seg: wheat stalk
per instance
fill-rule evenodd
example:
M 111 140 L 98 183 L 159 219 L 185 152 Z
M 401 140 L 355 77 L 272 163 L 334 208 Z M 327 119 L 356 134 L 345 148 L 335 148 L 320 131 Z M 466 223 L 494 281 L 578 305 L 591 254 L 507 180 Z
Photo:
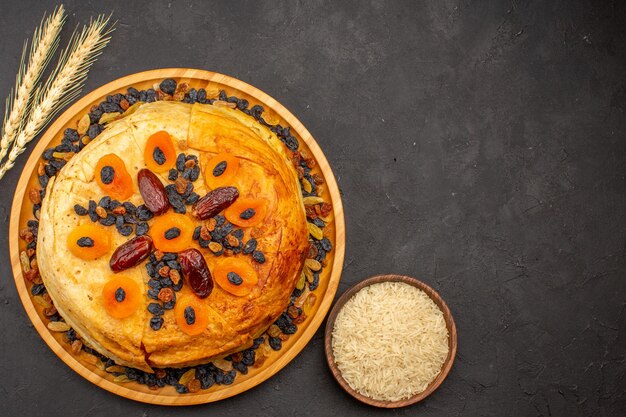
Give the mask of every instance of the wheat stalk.
M 25 64 L 28 47 L 28 40 L 24 43 L 19 71 L 16 77 L 16 84 L 6 101 L 5 114 L 2 130 L 2 136 L 0 142 L 0 161 L 5 157 L 19 130 L 24 122 L 25 116 L 29 113 L 30 107 L 36 92 L 36 85 L 40 78 L 42 73 L 59 44 L 59 34 L 65 19 L 65 11 L 62 4 L 49 16 L 43 18 L 38 28 L 36 28 L 33 35 L 27 64 Z
M 113 25 L 107 28 L 111 16 L 100 15 L 96 20 L 92 21 L 79 32 L 77 28 L 71 37 L 68 48 L 61 52 L 58 64 L 41 89 L 36 95 L 29 118 L 20 131 L 12 146 L 7 160 L 0 167 L 0 180 L 10 168 L 12 168 L 17 157 L 25 150 L 25 146 L 39 133 L 56 113 L 79 95 L 90 67 L 110 40 L 110 34 L 114 29 Z

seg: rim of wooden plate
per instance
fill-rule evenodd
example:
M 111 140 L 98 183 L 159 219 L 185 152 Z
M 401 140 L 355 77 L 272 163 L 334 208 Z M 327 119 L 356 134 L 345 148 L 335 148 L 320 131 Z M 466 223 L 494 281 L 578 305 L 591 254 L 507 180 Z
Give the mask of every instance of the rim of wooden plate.
M 333 375 L 341 387 L 349 394 L 361 402 L 374 406 L 384 408 L 397 408 L 411 405 L 423 400 L 435 391 L 441 385 L 448 375 L 452 367 L 457 349 L 457 334 L 455 322 L 449 308 L 439 294 L 430 286 L 412 277 L 402 275 L 388 274 L 370 277 L 356 284 L 345 291 L 335 304 L 328 317 L 325 329 L 325 352 L 328 365 Z M 406 399 L 395 401 L 387 401 L 372 399 L 352 389 L 343 377 L 335 362 L 332 347 L 332 333 L 337 315 L 350 298 L 365 287 L 382 282 L 402 282 L 413 286 L 424 291 L 435 303 L 442 310 L 449 334 L 448 342 L 449 350 L 448 355 L 442 366 L 442 370 L 424 391 Z
M 341 276 L 345 250 L 345 228 L 343 208 L 336 179 L 324 154 L 310 133 L 294 115 L 276 100 L 260 90 L 242 81 L 226 75 L 204 70 L 183 68 L 168 68 L 151 70 L 132 74 L 114 80 L 94 90 L 68 108 L 50 125 L 34 147 L 22 171 L 17 185 L 11 210 L 9 233 L 9 247 L 14 279 L 22 304 L 35 328 L 45 342 L 60 359 L 81 376 L 98 386 L 117 395 L 141 402 L 162 405 L 192 405 L 213 402 L 233 396 L 252 388 L 270 378 L 295 358 L 308 343 L 322 323 L 332 303 Z M 69 353 L 53 335 L 39 316 L 23 277 L 19 255 L 19 233 L 21 213 L 30 179 L 45 148 L 66 124 L 76 117 L 79 112 L 92 103 L 120 90 L 152 80 L 160 80 L 171 77 L 180 81 L 192 81 L 219 84 L 247 95 L 277 114 L 307 146 L 324 176 L 333 207 L 335 235 L 334 242 L 334 257 L 325 294 L 317 294 L 321 301 L 317 309 L 293 343 L 285 351 L 275 352 L 281 354 L 268 366 L 262 366 L 257 373 L 241 382 L 213 391 L 202 390 L 193 394 L 167 394 L 153 393 L 145 387 L 133 382 L 122 385 L 100 376 L 94 367 L 89 367 Z

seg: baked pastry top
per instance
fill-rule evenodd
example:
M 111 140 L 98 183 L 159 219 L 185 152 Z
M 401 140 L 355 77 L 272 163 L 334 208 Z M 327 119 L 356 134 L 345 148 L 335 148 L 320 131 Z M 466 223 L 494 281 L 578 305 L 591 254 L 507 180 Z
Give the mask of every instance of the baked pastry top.
M 87 345 L 120 364 L 148 371 L 155 367 L 179 367 L 203 363 L 248 347 L 286 308 L 297 280 L 300 276 L 309 245 L 306 217 L 297 175 L 287 150 L 273 132 L 253 119 L 234 109 L 210 105 L 162 101 L 142 105 L 134 112 L 110 123 L 104 131 L 68 162 L 48 184 L 42 205 L 37 245 L 40 274 L 57 310 Z M 135 233 L 125 236 L 115 227 L 76 210 L 75 205 L 85 208 L 109 195 L 102 164 L 117 156 L 128 173 L 127 192 L 118 202 L 129 202 L 138 207 L 146 204 L 138 185 L 138 171 L 157 166 L 150 160 L 155 133 L 169 137 L 175 157 L 184 154 L 197 165 L 192 191 L 200 197 L 222 186 L 235 187 L 239 195 L 231 210 L 255 207 L 238 216 L 220 211 L 219 217 L 225 214 L 239 232 L 239 237 L 226 236 L 241 246 L 234 250 L 216 250 L 216 246 L 199 245 L 199 239 L 186 238 L 200 226 L 214 224 L 216 217 L 200 220 L 190 204 L 182 210 L 171 207 L 164 214 L 156 214 L 146 221 L 149 227 L 148 234 L 154 241 L 151 258 L 118 272 L 113 272 L 110 260 L 115 250 L 135 237 Z M 198 296 L 183 270 L 170 307 L 155 313 L 152 304 L 166 305 L 148 293 L 159 278 L 147 266 L 155 256 L 154 250 L 169 243 L 156 235 L 159 221 L 180 232 L 178 249 L 156 252 L 176 253 L 183 249 L 195 248 L 201 253 L 212 275 L 213 289 L 207 297 Z M 154 172 L 164 186 L 175 187 L 170 171 Z M 253 239 L 260 257 L 242 248 Z M 225 164 L 236 169 L 222 173 Z M 186 306 L 192 306 L 193 321 Z M 256 220 L 246 220 L 253 212 Z

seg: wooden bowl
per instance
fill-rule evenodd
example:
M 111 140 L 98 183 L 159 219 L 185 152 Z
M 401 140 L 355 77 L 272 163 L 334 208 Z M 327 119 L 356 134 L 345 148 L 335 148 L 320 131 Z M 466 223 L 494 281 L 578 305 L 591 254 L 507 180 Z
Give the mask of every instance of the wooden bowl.
M 11 261 L 16 286 L 22 303 L 35 328 L 54 353 L 76 372 L 98 386 L 118 395 L 142 402 L 165 405 L 188 405 L 206 403 L 219 400 L 241 393 L 265 381 L 293 360 L 310 340 L 323 321 L 332 303 L 342 273 L 345 245 L 345 229 L 342 204 L 335 178 L 324 154 L 312 136 L 297 118 L 273 98 L 252 86 L 234 78 L 208 71 L 182 68 L 169 68 L 136 73 L 113 81 L 91 92 L 74 104 L 56 119 L 37 143 L 24 167 L 16 189 L 10 216 L 9 241 Z M 135 382 L 117 383 L 113 381 L 114 376 L 97 367 L 93 360 L 94 356 L 81 353 L 76 356 L 71 353 L 69 344 L 63 340 L 60 333 L 53 333 L 47 328 L 42 306 L 34 302 L 22 272 L 19 253 L 26 248 L 25 242 L 18 238 L 19 232 L 32 217 L 32 204 L 28 197 L 28 189 L 37 186 L 37 168 L 43 152 L 47 147 L 59 144 L 65 128 L 70 127 L 75 128 L 78 120 L 94 105 L 105 99 L 107 95 L 125 91 L 130 86 L 140 89 L 150 88 L 165 78 L 173 78 L 180 82 L 185 82 L 194 88 L 205 88 L 208 92 L 223 88 L 228 94 L 247 99 L 251 106 L 259 104 L 265 107 L 264 117 L 271 117 L 274 122 L 291 127 L 291 132 L 299 140 L 301 149 L 307 150 L 317 162 L 314 170 L 325 178 L 324 198 L 330 200 L 333 206 L 331 221 L 327 226 L 329 238 L 333 244 L 333 250 L 327 255 L 328 265 L 320 276 L 319 286 L 315 291 L 317 298 L 308 315 L 306 321 L 298 325 L 298 331 L 287 340 L 280 351 L 273 352 L 260 368 L 251 367 L 247 375 L 238 374 L 233 384 L 216 386 L 191 394 L 178 394 L 171 385 L 154 391 Z
M 391 274 L 374 276 L 364 280 L 345 291 L 335 304 L 328 318 L 325 330 L 325 353 L 328 364 L 333 375 L 342 388 L 349 394 L 360 401 L 373 406 L 384 408 L 397 408 L 415 404 L 428 396 L 440 386 L 447 376 L 452 366 L 457 351 L 457 335 L 455 323 L 451 313 L 445 302 L 435 290 L 426 284 L 412 277 Z M 365 287 L 382 282 L 402 282 L 413 286 L 425 292 L 437 305 L 443 313 L 449 335 L 448 341 L 449 345 L 449 353 L 442 366 L 442 370 L 423 392 L 417 394 L 407 399 L 395 401 L 388 401 L 376 400 L 363 395 L 352 389 L 343 377 L 335 361 L 332 346 L 332 333 L 337 315 L 344 305 L 352 296 Z

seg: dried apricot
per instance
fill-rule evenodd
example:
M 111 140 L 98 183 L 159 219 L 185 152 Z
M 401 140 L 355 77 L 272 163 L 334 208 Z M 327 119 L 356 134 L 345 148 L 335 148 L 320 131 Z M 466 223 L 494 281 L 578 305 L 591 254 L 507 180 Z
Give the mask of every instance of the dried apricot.
M 148 138 L 144 152 L 144 158 L 147 168 L 154 172 L 160 173 L 165 172 L 174 167 L 176 160 L 176 152 L 171 138 L 168 132 L 164 131 L 160 131 L 155 133 Z
M 206 184 L 212 189 L 232 184 L 235 177 L 239 169 L 239 159 L 230 153 L 219 153 L 208 161 L 204 173 Z
M 185 333 L 191 336 L 195 336 L 201 334 L 206 328 L 209 322 L 208 310 L 201 300 L 192 295 L 184 295 L 175 303 L 175 316 L 178 327 Z
M 94 260 L 108 253 L 111 247 L 111 238 L 110 231 L 103 227 L 98 226 L 94 224 L 84 224 L 78 226 L 71 231 L 67 239 L 67 244 L 68 248 L 73 255 L 85 260 Z
M 213 272 L 213 276 L 215 280 L 221 288 L 230 293 L 237 296 L 244 296 L 251 292 L 256 285 L 258 280 L 257 272 L 248 261 L 247 259 L 235 257 L 226 258 L 217 264 Z
M 132 179 L 126 169 L 125 164 L 116 154 L 107 154 L 100 158 L 95 167 L 95 177 L 96 181 L 102 190 L 114 199 L 125 200 L 131 197 L 134 192 Z
M 192 242 L 193 232 L 195 227 L 191 219 L 184 215 L 170 212 L 160 216 L 156 217 L 149 233 L 152 238 L 154 246 L 159 250 L 165 252 L 180 252 L 190 247 Z
M 252 227 L 261 223 L 267 215 L 267 204 L 265 201 L 257 199 L 249 199 L 239 198 L 232 205 L 225 210 L 224 214 L 229 222 L 241 227 Z
M 131 279 L 122 275 L 116 275 L 105 284 L 102 291 L 103 301 L 105 309 L 110 316 L 119 319 L 125 318 L 133 314 L 137 309 L 140 303 L 141 294 L 139 285 Z

